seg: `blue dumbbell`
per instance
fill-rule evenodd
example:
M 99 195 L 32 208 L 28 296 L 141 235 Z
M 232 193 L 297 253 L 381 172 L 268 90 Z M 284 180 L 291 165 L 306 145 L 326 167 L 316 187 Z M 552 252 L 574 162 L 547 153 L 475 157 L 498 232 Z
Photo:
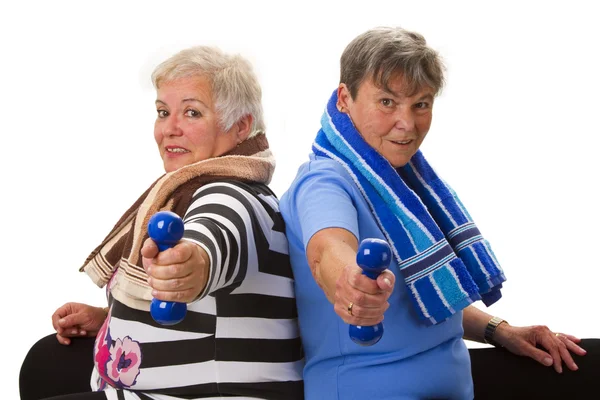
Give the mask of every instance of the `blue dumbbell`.
M 160 211 L 152 216 L 148 223 L 148 232 L 149 236 L 157 245 L 161 252 L 175 246 L 183 236 L 184 228 L 182 219 L 175 213 L 168 211 Z M 152 299 L 150 309 L 151 317 L 158 323 L 162 325 L 173 325 L 182 321 L 186 315 L 187 309 L 186 303 L 164 301 L 156 299 Z
M 391 260 L 391 251 L 387 242 L 380 239 L 364 239 L 360 244 L 357 255 L 357 264 L 363 269 L 363 274 L 372 279 L 376 279 L 382 272 L 388 268 Z M 363 346 L 370 346 L 375 344 L 380 340 L 384 332 L 383 322 L 373 326 L 361 326 L 349 325 L 349 335 L 352 341 Z

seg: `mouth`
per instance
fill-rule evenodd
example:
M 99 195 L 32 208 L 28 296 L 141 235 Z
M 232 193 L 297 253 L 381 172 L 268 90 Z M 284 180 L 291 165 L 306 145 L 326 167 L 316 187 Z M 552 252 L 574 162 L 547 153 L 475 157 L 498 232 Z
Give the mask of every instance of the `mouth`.
M 190 151 L 186 149 L 179 147 L 170 147 L 170 146 L 165 148 L 166 152 L 170 154 L 180 154 L 189 153 Z
M 405 146 L 408 145 L 414 141 L 411 139 L 407 139 L 409 140 L 395 141 L 390 141 L 393 143 L 397 145 Z

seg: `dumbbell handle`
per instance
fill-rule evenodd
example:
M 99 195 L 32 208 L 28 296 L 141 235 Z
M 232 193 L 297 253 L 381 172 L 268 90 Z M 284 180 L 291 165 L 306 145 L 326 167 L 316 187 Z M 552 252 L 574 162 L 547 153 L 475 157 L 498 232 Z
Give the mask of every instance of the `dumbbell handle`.
M 387 269 L 391 260 L 391 251 L 387 242 L 379 239 L 364 239 L 360 244 L 357 255 L 357 264 L 363 269 L 363 274 L 372 279 L 376 279 L 383 271 Z M 349 335 L 352 341 L 363 346 L 370 346 L 375 344 L 382 338 L 384 331 L 383 323 L 371 326 L 361 326 L 349 325 Z
M 183 222 L 177 214 L 169 211 L 160 211 L 152 216 L 148 223 L 148 232 L 149 236 L 157 245 L 161 252 L 175 246 L 182 238 L 184 229 Z M 173 325 L 182 321 L 186 315 L 187 309 L 186 303 L 169 302 L 156 299 L 152 299 L 150 307 L 150 312 L 153 319 L 158 323 L 162 325 Z

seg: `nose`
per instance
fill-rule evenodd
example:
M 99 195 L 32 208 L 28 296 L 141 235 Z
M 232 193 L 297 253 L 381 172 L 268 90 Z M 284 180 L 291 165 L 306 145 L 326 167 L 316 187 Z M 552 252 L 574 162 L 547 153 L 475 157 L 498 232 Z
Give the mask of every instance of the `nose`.
M 166 137 L 181 136 L 182 132 L 179 119 L 176 115 L 171 114 L 165 119 L 163 127 L 163 135 Z
M 396 129 L 402 130 L 410 132 L 414 131 L 415 127 L 415 121 L 412 109 L 411 107 L 398 107 L 395 114 L 396 119 L 395 126 Z

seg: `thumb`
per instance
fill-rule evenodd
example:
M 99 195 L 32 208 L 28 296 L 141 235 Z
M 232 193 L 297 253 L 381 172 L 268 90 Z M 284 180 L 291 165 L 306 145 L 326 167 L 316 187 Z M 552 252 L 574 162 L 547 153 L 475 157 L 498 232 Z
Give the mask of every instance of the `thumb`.
M 145 240 L 143 245 L 141 249 L 141 255 L 145 258 L 150 258 L 150 259 L 154 258 L 158 255 L 159 251 L 158 252 L 158 247 L 154 241 L 149 238 Z
M 142 256 L 142 263 L 145 270 L 148 271 L 148 267 L 151 265 L 152 261 L 159 253 L 157 244 L 151 239 L 149 237 L 144 243 L 143 247 L 142 247 L 140 252 Z
M 377 283 L 380 289 L 384 291 L 390 291 L 393 289 L 395 282 L 395 276 L 392 271 L 386 270 L 379 275 L 377 279 Z

